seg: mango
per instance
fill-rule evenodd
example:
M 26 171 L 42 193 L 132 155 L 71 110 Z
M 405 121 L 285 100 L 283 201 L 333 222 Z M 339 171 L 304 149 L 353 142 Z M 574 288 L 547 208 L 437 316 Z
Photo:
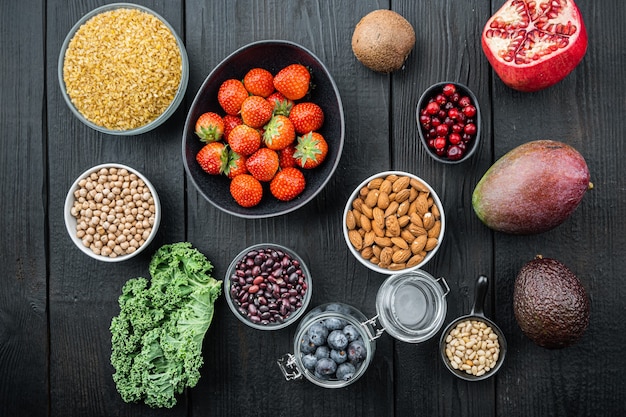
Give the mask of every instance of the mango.
M 479 219 L 489 228 L 504 233 L 526 235 L 543 233 L 563 223 L 573 213 L 580 203 L 587 190 L 591 189 L 590 174 L 586 161 L 576 149 L 562 142 L 550 140 L 536 140 L 521 145 L 509 151 L 492 165 L 477 184 L 472 194 L 472 206 Z

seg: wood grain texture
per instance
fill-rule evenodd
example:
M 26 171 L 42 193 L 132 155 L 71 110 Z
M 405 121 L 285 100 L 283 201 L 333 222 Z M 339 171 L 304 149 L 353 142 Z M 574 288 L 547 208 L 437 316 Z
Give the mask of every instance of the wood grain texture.
M 0 108 L 0 129 L 3 139 L 0 143 L 0 200 L 1 221 L 0 248 L 2 259 L 0 278 L 0 374 L 2 378 L 0 385 L 0 415 L 40 416 L 46 413 L 48 394 L 47 298 L 46 264 L 47 250 L 47 184 L 46 175 L 45 92 L 41 89 L 45 81 L 45 47 L 43 27 L 44 5 L 36 0 L 4 4 L 0 16 L 0 61 L 1 65 L 0 94 L 2 101 Z M 31 37 L 23 37 L 23 15 L 32 19 Z

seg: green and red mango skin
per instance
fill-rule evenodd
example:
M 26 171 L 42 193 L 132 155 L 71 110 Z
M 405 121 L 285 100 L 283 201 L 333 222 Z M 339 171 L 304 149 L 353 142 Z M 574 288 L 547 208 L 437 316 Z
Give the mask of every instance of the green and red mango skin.
M 521 145 L 508 152 L 492 165 L 475 187 L 472 197 L 472 203 L 475 213 L 483 223 L 493 230 L 505 233 L 523 235 L 543 233 L 554 228 L 564 222 L 579 205 L 586 191 L 591 187 L 589 171 L 585 160 L 577 150 L 565 143 L 549 140 L 536 140 Z

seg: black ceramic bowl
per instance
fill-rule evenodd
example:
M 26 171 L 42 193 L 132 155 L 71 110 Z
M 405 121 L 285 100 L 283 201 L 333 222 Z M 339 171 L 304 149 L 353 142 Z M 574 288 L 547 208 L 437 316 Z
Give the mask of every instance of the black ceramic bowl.
M 244 218 L 264 218 L 281 215 L 298 209 L 313 199 L 323 188 L 331 178 L 339 162 L 343 147 L 345 126 L 342 104 L 338 89 L 327 68 L 312 52 L 297 44 L 287 41 L 270 40 L 251 43 L 234 52 L 213 69 L 201 86 L 191 106 L 184 126 L 182 146 L 184 167 L 189 177 L 202 196 L 212 204 L 223 211 Z M 229 190 L 230 181 L 225 175 L 215 176 L 206 174 L 200 167 L 195 158 L 197 153 L 203 145 L 194 132 L 196 119 L 203 113 L 209 111 L 224 114 L 217 100 L 218 89 L 223 81 L 231 78 L 242 79 L 247 72 L 254 67 L 265 68 L 274 75 L 281 69 L 293 63 L 299 63 L 309 68 L 311 72 L 311 82 L 315 85 L 306 99 L 318 104 L 324 111 L 325 118 L 323 126 L 319 131 L 328 142 L 329 150 L 325 161 L 317 168 L 303 171 L 306 182 L 306 188 L 299 196 L 288 202 L 279 201 L 270 194 L 268 183 L 263 183 L 264 193 L 262 201 L 252 208 L 245 208 L 238 205 L 232 197 Z
M 459 83 L 449 81 L 445 81 L 434 84 L 424 91 L 418 102 L 416 110 L 416 119 L 420 140 L 428 155 L 437 161 L 446 164 L 456 164 L 468 160 L 475 153 L 479 146 L 482 120 L 479 103 L 473 92 L 466 86 Z M 469 141 L 461 140 L 462 144 L 456 146 L 465 146 L 462 155 L 459 159 L 454 159 L 444 155 L 439 155 L 433 147 L 429 146 L 429 139 L 435 139 L 429 136 L 429 131 L 420 120 L 422 110 L 426 108 L 430 100 L 443 93 L 444 86 L 449 84 L 454 85 L 458 94 L 457 101 L 464 97 L 469 98 L 476 111 L 474 116 L 470 117 L 462 116 L 467 120 L 453 120 L 454 124 L 461 126 L 471 123 L 475 124 L 475 133 Z M 441 123 L 445 123 L 446 117 L 437 116 L 434 115 Z M 456 100 L 454 103 L 456 108 L 461 107 Z M 449 125 L 449 133 L 453 131 L 452 125 Z M 444 95 L 449 102 L 452 98 Z M 460 133 L 461 137 L 464 133 L 462 130 Z M 436 126 L 428 126 L 432 129 Z M 449 141 L 446 147 L 450 145 Z

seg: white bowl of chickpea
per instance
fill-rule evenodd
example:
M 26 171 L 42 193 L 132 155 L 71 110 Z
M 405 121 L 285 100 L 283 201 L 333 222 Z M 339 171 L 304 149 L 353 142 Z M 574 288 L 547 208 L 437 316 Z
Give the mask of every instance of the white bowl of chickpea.
M 106 262 L 118 262 L 130 259 L 144 250 L 151 242 L 157 233 L 161 217 L 161 208 L 156 190 L 147 178 L 135 169 L 122 164 L 106 163 L 89 168 L 76 179 L 70 188 L 66 197 L 64 209 L 65 224 L 71 239 L 81 251 L 94 259 Z

